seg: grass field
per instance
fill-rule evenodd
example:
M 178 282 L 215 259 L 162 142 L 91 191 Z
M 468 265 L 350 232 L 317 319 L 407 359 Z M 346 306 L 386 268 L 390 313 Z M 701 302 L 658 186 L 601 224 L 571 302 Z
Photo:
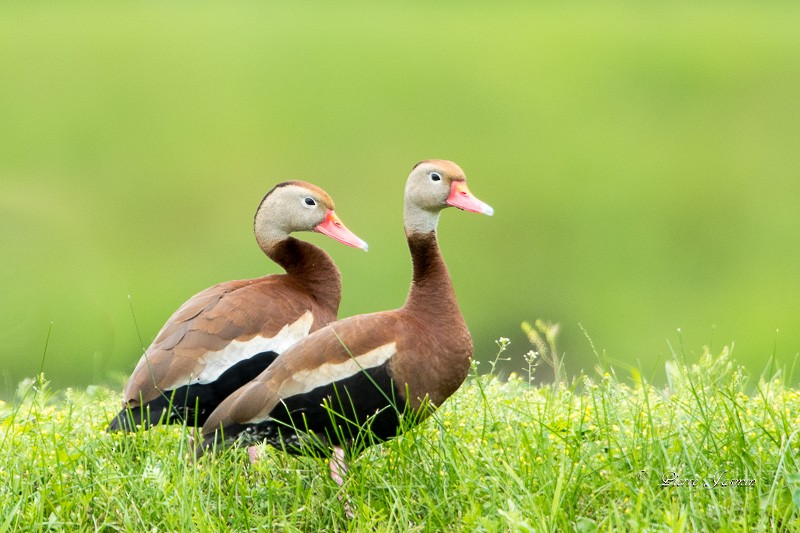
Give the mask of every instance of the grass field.
M 654 387 L 634 370 L 622 377 L 599 358 L 595 372 L 547 387 L 532 382 L 542 360 L 549 361 L 546 337 L 539 353 L 529 352 L 530 371 L 500 379 L 495 373 L 475 373 L 433 418 L 397 439 L 371 448 L 353 462 L 344 487 L 355 516 L 346 519 L 340 489 L 329 477 L 323 460 L 290 457 L 272 449 L 264 449 L 261 461 L 252 466 L 241 448 L 192 461 L 185 427 L 158 428 L 138 435 L 107 434 L 103 429 L 117 408 L 118 392 L 101 387 L 52 391 L 43 377 L 20 384 L 16 401 L 0 405 L 0 531 L 116 530 L 127 531 L 583 531 L 800 531 L 800 392 L 784 385 L 784 372 L 768 368 L 761 378 L 751 377 L 733 359 L 727 348 L 689 362 L 679 350 L 667 363 L 668 387 Z M 506 342 L 500 339 L 501 351 L 490 367 L 503 358 Z

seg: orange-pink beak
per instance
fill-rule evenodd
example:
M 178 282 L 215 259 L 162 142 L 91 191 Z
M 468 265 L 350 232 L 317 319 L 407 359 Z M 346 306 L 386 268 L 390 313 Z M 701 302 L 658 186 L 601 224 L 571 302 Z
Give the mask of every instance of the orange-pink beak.
M 353 233 L 343 224 L 333 210 L 328 210 L 325 220 L 314 228 L 314 230 L 330 237 L 344 244 L 367 251 L 368 249 L 368 244 Z
M 446 200 L 446 204 L 468 211 L 492 216 L 493 212 L 493 208 L 475 197 L 469 190 L 464 180 L 452 181 L 450 194 Z

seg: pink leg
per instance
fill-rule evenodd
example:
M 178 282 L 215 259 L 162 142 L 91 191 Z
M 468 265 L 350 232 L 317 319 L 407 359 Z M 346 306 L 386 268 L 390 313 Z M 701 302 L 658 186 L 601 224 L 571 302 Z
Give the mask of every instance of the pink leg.
M 330 460 L 330 467 L 331 477 L 340 487 L 343 486 L 345 476 L 347 475 L 348 469 L 345 458 L 345 454 L 343 448 L 334 445 L 332 456 Z M 354 518 L 349 496 L 345 493 L 339 496 L 339 501 L 344 500 L 344 506 L 345 514 L 348 519 Z
M 255 464 L 259 459 L 260 455 L 257 448 L 254 446 L 250 446 L 247 448 L 249 459 L 251 464 Z
M 339 486 L 343 486 L 344 478 L 347 474 L 348 468 L 345 459 L 343 448 L 334 445 L 332 456 L 330 460 L 330 467 L 331 477 Z

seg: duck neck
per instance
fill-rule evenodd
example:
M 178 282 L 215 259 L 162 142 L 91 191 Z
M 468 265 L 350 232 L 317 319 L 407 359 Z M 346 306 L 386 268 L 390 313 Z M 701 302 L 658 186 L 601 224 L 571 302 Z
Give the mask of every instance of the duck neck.
M 341 297 L 341 278 L 338 270 L 332 259 L 324 250 L 313 244 L 289 236 L 283 239 L 273 242 L 262 248 L 266 255 L 285 270 L 287 277 L 300 285 L 318 300 L 332 306 L 334 310 L 338 309 Z
M 448 270 L 440 252 L 435 230 L 422 233 L 409 232 L 407 236 L 413 267 L 413 277 L 409 294 L 404 307 L 418 316 L 423 316 L 428 320 L 438 321 L 443 320 L 451 321 L 455 318 L 463 321 Z

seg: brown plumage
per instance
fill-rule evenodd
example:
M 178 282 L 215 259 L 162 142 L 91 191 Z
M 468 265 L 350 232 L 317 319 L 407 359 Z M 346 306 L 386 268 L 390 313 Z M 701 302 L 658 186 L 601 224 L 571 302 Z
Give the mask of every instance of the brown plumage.
M 331 258 L 317 246 L 290 236 L 293 231 L 320 231 L 348 245 L 366 249 L 366 244 L 344 227 L 335 214 L 333 200 L 321 189 L 307 182 L 292 181 L 279 184 L 264 197 L 256 213 L 254 227 L 258 243 L 266 255 L 285 270 L 285 274 L 222 283 L 205 290 L 192 297 L 171 316 L 141 359 L 126 385 L 123 396 L 123 409 L 111 422 L 109 430 L 129 430 L 140 424 L 147 426 L 160 422 L 186 421 L 190 424 L 202 424 L 207 416 L 225 397 L 261 372 L 283 351 L 301 338 L 335 320 L 341 296 L 341 284 L 339 272 Z
M 210 415 L 203 428 L 204 441 L 198 455 L 216 444 L 224 444 L 240 439 L 246 442 L 265 441 L 293 452 L 313 452 L 334 448 L 332 467 L 342 468 L 341 447 L 350 448 L 351 454 L 363 446 L 395 436 L 398 432 L 400 413 L 409 413 L 418 422 L 455 392 L 467 375 L 473 350 L 470 334 L 459 308 L 449 275 L 438 246 L 436 235 L 439 212 L 448 205 L 492 215 L 492 209 L 469 193 L 462 170 L 450 161 L 434 160 L 420 163 L 412 170 L 406 186 L 404 220 L 413 266 L 413 279 L 407 300 L 400 309 L 351 317 L 331 324 L 303 339 L 285 352 L 264 372 L 230 396 Z M 337 482 L 341 481 L 338 470 L 332 473 Z

